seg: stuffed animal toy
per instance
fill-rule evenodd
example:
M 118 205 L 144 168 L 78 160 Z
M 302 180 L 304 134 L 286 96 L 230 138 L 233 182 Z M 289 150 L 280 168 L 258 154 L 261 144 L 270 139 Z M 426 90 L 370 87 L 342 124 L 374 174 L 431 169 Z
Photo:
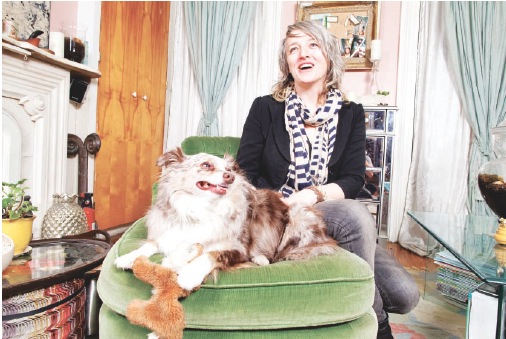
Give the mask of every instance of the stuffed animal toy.
M 183 330 L 185 326 L 184 310 L 178 299 L 190 295 L 190 292 L 182 289 L 177 282 L 177 273 L 170 269 L 149 261 L 146 257 L 140 257 L 135 260 L 132 268 L 135 276 L 139 279 L 154 286 L 154 290 L 151 299 L 147 300 L 134 300 L 127 306 L 126 317 L 133 324 L 146 327 L 154 332 L 149 334 L 148 338 L 178 339 L 183 338 Z

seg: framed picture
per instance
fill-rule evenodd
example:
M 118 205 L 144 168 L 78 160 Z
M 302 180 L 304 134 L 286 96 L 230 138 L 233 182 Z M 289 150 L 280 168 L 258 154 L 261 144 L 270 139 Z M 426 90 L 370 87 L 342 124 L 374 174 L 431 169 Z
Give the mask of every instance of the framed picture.
M 299 21 L 310 20 L 319 22 L 331 32 L 341 43 L 341 54 L 345 63 L 345 68 L 348 70 L 372 69 L 372 62 L 370 61 L 371 51 L 371 43 L 378 35 L 378 5 L 377 1 L 357 1 L 353 2 L 345 1 L 334 1 L 302 2 L 298 1 L 297 20 Z

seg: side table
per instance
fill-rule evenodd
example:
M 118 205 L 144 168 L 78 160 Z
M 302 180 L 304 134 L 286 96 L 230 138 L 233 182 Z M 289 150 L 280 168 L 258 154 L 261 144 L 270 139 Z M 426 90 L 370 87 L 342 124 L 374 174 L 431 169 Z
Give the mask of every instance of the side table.
M 51 334 L 54 338 L 84 338 L 86 293 L 85 284 L 85 273 L 101 264 L 110 248 L 109 244 L 103 241 L 86 239 L 52 239 L 34 241 L 30 243 L 27 253 L 15 258 L 2 274 L 2 314 L 3 338 L 9 338 L 24 335 L 34 336 Z
M 498 224 L 498 219 L 494 217 L 466 215 L 453 215 L 437 213 L 408 211 L 408 215 L 440 243 L 481 280 L 495 287 L 498 295 L 498 306 L 496 332 L 496 339 L 505 339 L 505 311 L 502 306 L 506 298 L 506 279 L 504 263 L 498 257 L 506 248 L 499 248 L 493 237 Z

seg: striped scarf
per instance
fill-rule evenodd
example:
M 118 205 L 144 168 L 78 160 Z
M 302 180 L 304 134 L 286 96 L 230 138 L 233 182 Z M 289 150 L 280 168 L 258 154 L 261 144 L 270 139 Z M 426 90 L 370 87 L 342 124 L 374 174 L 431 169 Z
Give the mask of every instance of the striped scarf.
M 310 116 L 310 112 L 303 104 L 299 97 L 292 88 L 290 95 L 287 98 L 285 104 L 285 125 L 290 137 L 291 161 L 288 172 L 286 183 L 281 187 L 280 191 L 285 198 L 294 193 L 312 185 L 319 186 L 326 183 L 328 173 L 327 168 L 328 162 L 333 151 L 336 135 L 336 131 L 338 119 L 338 113 L 342 105 L 342 97 L 340 91 L 336 89 L 331 89 L 328 94 L 325 105 L 317 109 L 315 116 Z M 310 143 L 305 130 L 304 124 L 316 127 L 314 143 Z

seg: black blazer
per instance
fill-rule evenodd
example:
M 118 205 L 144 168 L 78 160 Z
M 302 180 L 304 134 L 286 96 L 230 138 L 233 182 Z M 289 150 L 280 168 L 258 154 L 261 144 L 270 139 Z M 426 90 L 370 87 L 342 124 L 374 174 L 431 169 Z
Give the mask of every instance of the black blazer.
M 289 136 L 285 126 L 285 103 L 276 101 L 271 95 L 256 98 L 251 106 L 249 114 L 245 122 L 237 156 L 238 165 L 245 173 L 253 185 L 259 188 L 265 188 L 279 190 L 286 181 L 290 159 L 290 145 Z M 337 183 L 342 189 L 346 198 L 354 199 L 364 185 L 365 163 L 365 115 L 362 105 L 351 102 L 344 102 L 338 114 L 338 121 L 335 145 L 328 167 L 328 178 L 327 183 Z

